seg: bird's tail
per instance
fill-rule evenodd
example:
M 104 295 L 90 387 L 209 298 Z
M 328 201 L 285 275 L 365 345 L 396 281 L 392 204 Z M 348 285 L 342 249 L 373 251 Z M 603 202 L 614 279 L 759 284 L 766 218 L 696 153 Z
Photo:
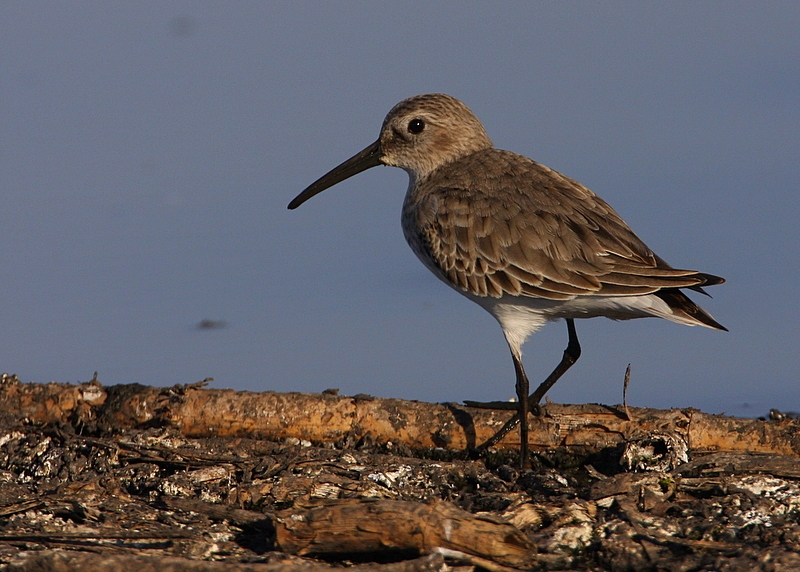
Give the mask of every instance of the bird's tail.
M 680 321 L 689 325 L 700 325 L 711 328 L 724 331 L 729 331 L 714 319 L 710 314 L 690 299 L 680 289 L 664 289 L 653 293 L 670 307 L 674 316 L 680 318 Z M 716 279 L 717 281 L 710 280 L 703 285 L 714 285 L 722 282 L 725 280 L 715 276 L 707 275 L 711 279 Z M 705 293 L 700 287 L 692 287 L 695 289 L 705 294 Z

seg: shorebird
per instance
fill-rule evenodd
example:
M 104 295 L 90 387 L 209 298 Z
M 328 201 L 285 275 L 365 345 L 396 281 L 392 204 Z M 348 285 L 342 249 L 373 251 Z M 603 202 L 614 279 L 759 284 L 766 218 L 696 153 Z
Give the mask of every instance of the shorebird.
M 315 181 L 290 202 L 288 209 L 295 209 L 316 194 L 360 172 L 379 165 L 398 167 L 409 173 L 409 184 L 402 209 L 402 228 L 407 242 L 424 265 L 449 286 L 481 306 L 498 320 L 511 352 L 516 376 L 517 404 L 465 402 L 469 405 L 518 410 L 504 427 L 478 449 L 492 446 L 520 423 L 520 465 L 525 466 L 528 450 L 528 411 L 540 412 L 538 404 L 548 390 L 578 359 L 581 351 L 573 320 L 603 316 L 617 320 L 657 316 L 684 325 L 726 330 L 713 317 L 687 297 L 682 288 L 705 293 L 702 287 L 724 283 L 724 278 L 696 271 L 673 268 L 646 246 L 610 206 L 585 186 L 524 156 L 494 148 L 482 124 L 464 103 L 445 94 L 424 94 L 399 102 L 384 119 L 378 140 Z M 557 367 L 531 395 L 522 360 L 522 344 L 548 321 L 566 319 L 569 342 Z

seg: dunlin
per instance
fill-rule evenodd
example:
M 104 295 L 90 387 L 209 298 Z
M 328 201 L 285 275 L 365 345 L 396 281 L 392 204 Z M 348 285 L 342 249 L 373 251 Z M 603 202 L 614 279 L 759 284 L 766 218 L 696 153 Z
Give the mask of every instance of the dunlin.
M 499 321 L 512 354 L 516 375 L 517 412 L 483 448 L 495 444 L 519 422 L 521 435 L 520 462 L 524 467 L 528 446 L 528 411 L 535 410 L 546 392 L 581 355 L 573 320 L 603 316 L 617 320 L 655 316 L 689 326 L 699 325 L 719 330 L 726 329 L 685 295 L 684 288 L 704 293 L 701 287 L 724 283 L 722 278 L 697 271 L 674 269 L 649 249 L 607 203 L 583 185 L 524 156 L 494 148 L 481 123 L 464 103 L 445 94 L 427 94 L 410 98 L 397 104 L 385 117 L 378 140 L 310 185 L 288 205 L 292 210 L 320 192 L 360 172 L 378 165 L 396 166 L 408 172 L 410 181 L 402 209 L 402 226 L 406 240 L 420 260 L 441 280 L 491 313 Z M 566 319 L 569 343 L 557 368 L 530 396 L 529 383 L 523 367 L 521 347 L 528 337 L 549 321 Z M 497 402 L 485 406 L 502 408 Z

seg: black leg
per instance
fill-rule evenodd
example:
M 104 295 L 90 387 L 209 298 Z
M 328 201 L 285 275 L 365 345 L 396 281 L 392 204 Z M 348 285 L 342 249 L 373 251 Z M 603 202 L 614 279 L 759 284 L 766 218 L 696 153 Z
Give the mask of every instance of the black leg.
M 561 361 L 547 378 L 537 388 L 528 398 L 529 408 L 538 415 L 540 411 L 539 403 L 546 393 L 567 370 L 579 359 L 581 352 L 580 344 L 577 337 L 573 319 L 566 319 L 568 330 L 568 345 L 563 354 Z M 488 403 L 465 401 L 466 405 L 472 407 L 506 410 L 511 409 L 517 410 L 516 414 L 505 423 L 502 428 L 484 443 L 476 447 L 475 451 L 479 453 L 495 445 L 505 437 L 519 423 L 521 408 L 518 404 L 505 402 L 488 402 Z M 523 369 L 520 362 L 518 372 L 518 388 L 519 386 L 519 372 Z M 527 437 L 527 423 L 525 423 L 525 432 Z M 517 361 L 515 357 L 515 368 L 517 368 Z M 524 446 L 527 448 L 527 438 Z M 523 370 L 521 375 L 525 375 Z
M 529 386 L 529 382 L 520 359 L 517 355 L 512 352 L 512 357 L 514 362 L 516 375 L 516 389 L 518 400 L 518 410 L 517 415 L 522 422 L 520 424 L 520 468 L 525 468 L 527 462 L 528 450 L 528 414 L 530 407 L 530 403 L 528 398 Z
M 539 410 L 539 403 L 547 392 L 560 378 L 579 358 L 581 354 L 581 348 L 577 337 L 573 319 L 566 319 L 568 331 L 568 345 L 563 354 L 561 361 L 546 379 L 539 386 L 529 398 L 529 402 L 532 410 Z

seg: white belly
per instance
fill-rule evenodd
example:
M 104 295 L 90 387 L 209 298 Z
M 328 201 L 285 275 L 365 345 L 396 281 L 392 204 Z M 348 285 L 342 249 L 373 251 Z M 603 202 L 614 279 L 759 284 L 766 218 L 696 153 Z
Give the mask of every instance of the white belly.
M 623 320 L 648 317 L 658 317 L 688 325 L 697 325 L 675 315 L 664 301 L 655 295 L 623 296 L 580 296 L 564 301 L 556 301 L 537 298 L 517 296 L 504 296 L 500 298 L 478 297 L 457 289 L 461 293 L 480 305 L 495 317 L 501 325 L 508 341 L 512 346 L 521 347 L 527 338 L 543 326 L 546 322 L 567 318 L 574 319 L 604 317 L 616 320 Z

